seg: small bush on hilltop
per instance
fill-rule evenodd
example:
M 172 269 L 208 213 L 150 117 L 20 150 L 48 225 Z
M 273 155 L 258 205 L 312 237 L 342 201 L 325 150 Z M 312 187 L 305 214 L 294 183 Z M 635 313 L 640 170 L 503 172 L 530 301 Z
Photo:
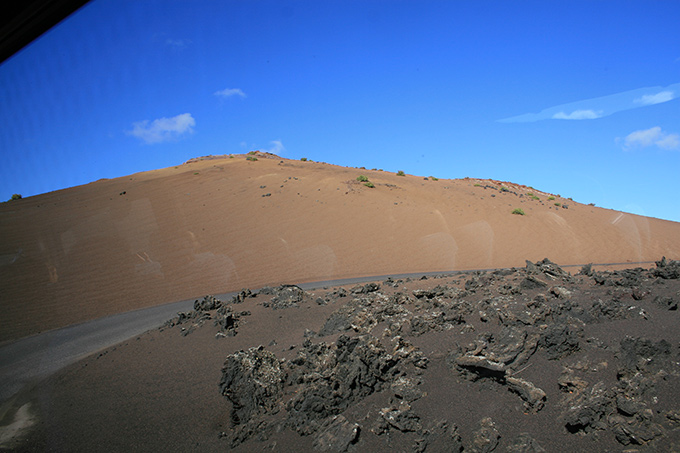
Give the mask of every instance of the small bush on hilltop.
M 300 160 L 304 162 L 308 160 L 307 159 L 306 157 L 302 157 Z
M 20 194 L 14 194 L 12 195 L 10 200 L 15 200 L 22 199 L 22 195 Z
M 399 170 L 396 174 L 399 176 L 405 176 L 405 173 L 401 170 Z
M 357 177 L 356 180 L 360 182 L 367 182 L 369 181 L 368 177 L 364 176 L 365 175 L 361 175 Z
M 517 208 L 512 211 L 512 214 L 519 215 L 525 215 L 525 213 L 521 208 Z
M 437 178 L 433 176 L 428 177 L 433 181 L 438 181 L 438 178 Z
M 259 160 L 255 157 L 251 155 L 247 156 L 246 160 L 251 161 L 255 161 Z

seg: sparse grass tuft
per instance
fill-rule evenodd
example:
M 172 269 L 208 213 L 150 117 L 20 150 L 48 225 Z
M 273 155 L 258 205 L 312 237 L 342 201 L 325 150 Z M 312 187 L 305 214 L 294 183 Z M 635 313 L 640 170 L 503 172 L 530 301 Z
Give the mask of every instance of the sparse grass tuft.
M 434 177 L 435 176 L 430 176 L 429 179 L 433 181 L 438 181 L 438 178 Z
M 519 215 L 525 215 L 525 213 L 521 208 L 517 208 L 512 211 L 512 214 Z
M 478 183 L 476 183 L 475 182 L 474 187 L 482 187 L 482 185 Z
M 537 196 L 532 194 L 528 196 L 530 197 L 528 198 L 531 198 L 533 200 L 539 200 L 541 199 Z
M 361 175 L 357 177 L 356 180 L 360 182 L 367 182 L 370 180 L 365 175 Z
M 405 176 L 405 175 L 404 171 L 400 170 L 396 173 L 399 176 Z
M 369 181 L 364 183 L 365 186 L 370 188 L 374 188 L 376 186 L 371 182 Z

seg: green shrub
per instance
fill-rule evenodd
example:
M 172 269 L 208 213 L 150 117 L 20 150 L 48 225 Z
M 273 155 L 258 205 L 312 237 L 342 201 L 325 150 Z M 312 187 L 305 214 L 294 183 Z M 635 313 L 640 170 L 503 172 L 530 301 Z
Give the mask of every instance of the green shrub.
M 482 187 L 482 185 L 478 183 L 474 184 L 474 187 Z
M 553 204 L 556 205 L 554 206 L 561 207 L 561 203 L 557 202 Z
M 433 181 L 438 181 L 438 178 L 437 178 L 433 176 L 428 177 Z
M 519 215 L 525 215 L 525 213 L 521 208 L 517 208 L 512 211 L 512 214 Z
M 246 160 L 251 161 L 255 161 L 259 160 L 255 157 L 251 155 L 247 156 Z
M 548 199 L 550 201 L 555 200 L 555 197 L 553 196 L 549 196 Z
M 360 182 L 367 182 L 369 181 L 368 177 L 364 176 L 365 175 L 361 175 L 357 177 L 356 180 Z
M 596 203 L 589 203 L 588 206 L 593 206 L 594 208 L 595 204 Z
M 540 198 L 532 194 L 529 197 L 533 200 L 540 200 Z
M 308 160 L 307 159 L 306 157 L 302 157 L 300 160 L 304 162 Z
M 503 186 L 502 186 L 500 190 L 502 192 L 508 192 L 509 190 L 509 189 Z
M 405 176 L 405 175 L 404 171 L 400 170 L 396 173 L 399 176 Z
M 22 195 L 20 194 L 14 194 L 11 196 L 11 200 L 17 200 L 22 199 Z
M 364 184 L 365 186 L 370 188 L 374 188 L 375 186 L 372 182 L 368 181 L 370 182 L 365 182 Z
M 256 151 L 251 151 L 247 154 L 252 155 L 256 154 Z

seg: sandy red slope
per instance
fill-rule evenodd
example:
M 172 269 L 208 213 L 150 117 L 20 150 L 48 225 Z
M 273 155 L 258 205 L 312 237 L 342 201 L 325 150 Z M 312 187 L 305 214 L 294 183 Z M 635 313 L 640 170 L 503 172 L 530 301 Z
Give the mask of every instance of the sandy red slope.
M 576 203 L 522 186 L 485 180 L 425 180 L 421 177 L 283 159 L 260 154 L 255 162 L 242 157 L 200 160 L 180 166 L 113 179 L 0 204 L 0 307 L 4 316 L 0 342 L 123 311 L 247 287 L 367 275 L 522 266 L 526 258 L 535 261 L 547 256 L 563 265 L 593 262 L 635 262 L 680 257 L 680 223 L 638 216 Z M 376 187 L 370 189 L 355 179 L 365 174 Z M 514 208 L 524 209 L 524 216 L 510 214 Z M 553 203 L 568 204 L 568 209 L 558 208 Z

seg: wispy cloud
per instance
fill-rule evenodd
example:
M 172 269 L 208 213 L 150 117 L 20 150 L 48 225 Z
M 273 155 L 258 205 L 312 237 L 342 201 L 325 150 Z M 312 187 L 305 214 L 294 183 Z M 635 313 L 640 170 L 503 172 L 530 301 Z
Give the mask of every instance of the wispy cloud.
M 644 105 L 652 105 L 667 102 L 677 97 L 673 91 L 664 91 L 654 94 L 644 95 L 639 98 L 635 99 L 634 102 Z
M 249 144 L 245 141 L 241 141 L 239 145 L 244 149 L 253 150 L 258 150 L 262 152 L 266 152 L 274 154 L 279 155 L 286 152 L 286 149 L 281 140 L 274 140 L 269 142 L 270 148 L 263 148 L 254 143 Z
M 590 120 L 608 116 L 617 112 L 671 101 L 680 97 L 680 82 L 666 87 L 650 87 L 637 89 L 606 96 L 579 101 L 547 108 L 538 113 L 529 113 L 499 120 L 499 122 L 509 123 L 524 122 L 532 122 L 549 119 L 562 120 Z
M 195 120 L 190 113 L 185 113 L 169 118 L 161 118 L 151 121 L 147 120 L 136 122 L 132 124 L 132 130 L 125 132 L 128 134 L 140 139 L 147 144 L 151 144 L 177 140 L 183 136 L 193 133 L 193 128 L 196 124 Z
M 659 147 L 663 149 L 672 150 L 676 150 L 680 149 L 680 135 L 675 133 L 670 134 L 666 134 L 659 138 L 655 143 Z
M 575 110 L 568 114 L 561 111 L 557 113 L 552 116 L 553 119 L 582 120 L 585 119 L 593 119 L 601 117 L 602 111 L 596 112 L 592 110 Z
M 179 49 L 183 49 L 189 46 L 192 42 L 191 40 L 181 39 L 173 39 L 169 38 L 165 40 L 166 45 Z
M 635 131 L 626 136 L 623 140 L 623 147 L 627 150 L 637 148 L 646 148 L 652 146 L 667 150 L 673 150 L 680 149 L 680 135 L 676 133 L 669 133 L 662 131 L 661 127 L 657 126 L 649 129 Z
M 215 92 L 214 95 L 219 97 L 226 98 L 237 96 L 244 98 L 246 97 L 246 95 L 241 89 L 237 88 L 226 88 L 226 89 Z
M 273 145 L 268 149 L 264 149 L 261 151 L 265 152 L 268 152 L 273 154 L 280 155 L 284 152 L 286 151 L 286 150 L 281 140 L 275 140 L 270 142 L 270 145 Z

